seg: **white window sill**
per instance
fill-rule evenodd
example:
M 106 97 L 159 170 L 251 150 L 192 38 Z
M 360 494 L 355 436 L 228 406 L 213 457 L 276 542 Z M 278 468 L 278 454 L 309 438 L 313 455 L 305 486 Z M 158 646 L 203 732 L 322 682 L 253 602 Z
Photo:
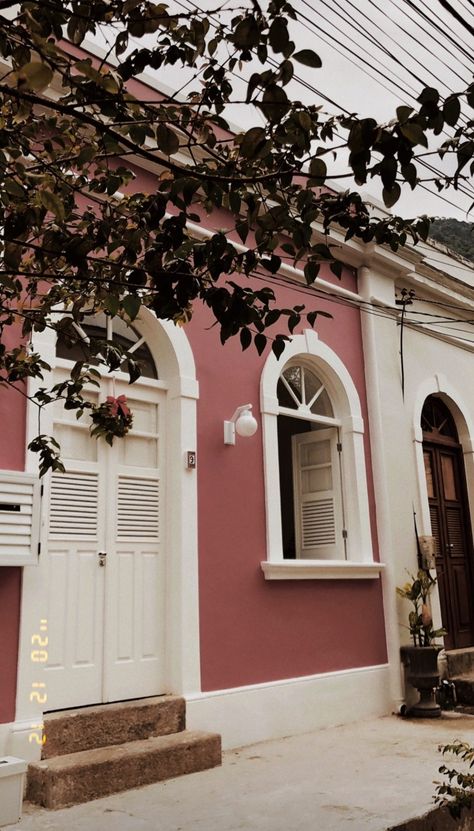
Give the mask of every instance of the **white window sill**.
M 278 562 L 263 561 L 261 565 L 266 580 L 291 580 L 314 579 L 377 579 L 385 565 L 377 562 L 364 562 L 301 560 L 283 560 Z

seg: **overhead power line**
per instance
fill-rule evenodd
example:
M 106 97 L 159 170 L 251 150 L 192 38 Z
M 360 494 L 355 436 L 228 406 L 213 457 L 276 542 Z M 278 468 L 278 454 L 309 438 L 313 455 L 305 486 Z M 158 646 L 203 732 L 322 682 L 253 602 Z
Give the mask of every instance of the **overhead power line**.
M 446 10 L 472 35 L 474 35 L 474 29 L 454 8 L 448 0 L 438 0 L 441 6 Z

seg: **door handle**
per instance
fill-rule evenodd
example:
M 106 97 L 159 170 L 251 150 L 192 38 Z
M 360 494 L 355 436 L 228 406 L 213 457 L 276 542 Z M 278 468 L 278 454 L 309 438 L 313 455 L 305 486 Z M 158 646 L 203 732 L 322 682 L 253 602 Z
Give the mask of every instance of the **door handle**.
M 454 544 L 453 543 L 449 543 L 447 544 L 446 545 L 446 550 L 452 550 L 454 548 Z
M 106 564 L 106 562 L 107 552 L 98 552 L 99 561 L 99 565 L 100 567 L 104 567 Z

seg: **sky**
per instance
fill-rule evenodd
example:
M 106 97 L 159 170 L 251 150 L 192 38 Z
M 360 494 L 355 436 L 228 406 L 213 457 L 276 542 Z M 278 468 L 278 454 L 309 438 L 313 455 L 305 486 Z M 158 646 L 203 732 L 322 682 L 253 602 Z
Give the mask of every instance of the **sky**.
M 292 0 L 299 19 L 291 25 L 290 32 L 298 48 L 311 48 L 319 54 L 323 63 L 321 70 L 298 66 L 298 81 L 291 81 L 288 94 L 307 103 L 323 103 L 326 111 L 334 113 L 344 110 L 376 118 L 380 123 L 391 119 L 400 104 L 414 105 L 423 86 L 436 86 L 443 96 L 464 89 L 472 81 L 474 69 L 474 43 L 471 35 L 441 4 L 439 0 L 298 0 Z M 474 198 L 474 182 L 463 185 L 465 193 L 451 190 L 438 195 L 433 183 L 412 192 L 407 184 L 402 190 L 402 197 L 393 210 L 405 216 L 424 214 L 474 220 L 474 212 L 466 214 Z M 181 87 L 183 96 L 198 85 L 198 79 L 192 79 L 192 74 L 176 66 L 154 76 L 157 83 L 176 90 Z M 242 130 L 262 123 L 262 115 L 254 108 L 236 105 L 227 112 L 228 119 Z M 170 0 L 170 10 L 190 10 L 198 4 L 204 10 L 216 9 L 220 0 Z M 451 0 L 451 4 L 469 25 L 474 26 L 474 6 L 470 0 Z M 442 162 L 437 155 L 430 155 L 424 160 L 439 170 L 447 170 L 449 162 Z M 339 156 L 331 170 L 335 175 L 347 172 L 344 156 Z M 381 192 L 377 183 L 369 182 L 363 191 L 380 200 Z M 250 67 L 244 67 L 242 73 L 236 72 L 236 92 L 244 87 L 237 75 L 248 75 Z M 228 9 L 239 7 L 241 0 L 226 0 Z M 420 166 L 420 174 L 428 178 L 437 174 Z M 351 187 L 351 181 L 342 178 L 340 186 Z M 435 150 L 444 135 L 427 149 Z M 333 103 L 328 103 L 322 96 L 329 98 Z M 99 35 L 95 44 L 102 42 Z

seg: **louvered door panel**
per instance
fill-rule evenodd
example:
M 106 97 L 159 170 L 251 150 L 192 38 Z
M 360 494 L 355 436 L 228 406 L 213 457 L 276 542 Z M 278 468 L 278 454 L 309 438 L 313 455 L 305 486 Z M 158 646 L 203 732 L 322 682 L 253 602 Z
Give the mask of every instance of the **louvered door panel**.
M 446 521 L 449 552 L 449 557 L 465 558 L 465 534 L 462 523 L 462 516 L 460 508 L 456 507 L 446 507 Z
M 312 548 L 319 546 L 333 545 L 336 541 L 336 527 L 335 520 L 334 501 L 331 497 L 327 499 L 315 500 L 307 502 L 302 505 L 302 545 L 303 549 Z
M 98 473 L 79 472 L 54 473 L 51 478 L 50 513 L 49 520 L 50 538 L 71 538 L 78 539 L 82 538 L 93 539 L 97 538 L 98 524 Z
M 431 533 L 434 538 L 435 542 L 435 555 L 437 558 L 440 554 L 440 531 L 439 510 L 438 505 L 430 504 Z
M 152 541 L 159 541 L 159 519 L 160 503 L 159 480 L 140 477 L 119 476 L 117 492 L 117 541 L 129 541 L 133 539 L 140 539 Z

